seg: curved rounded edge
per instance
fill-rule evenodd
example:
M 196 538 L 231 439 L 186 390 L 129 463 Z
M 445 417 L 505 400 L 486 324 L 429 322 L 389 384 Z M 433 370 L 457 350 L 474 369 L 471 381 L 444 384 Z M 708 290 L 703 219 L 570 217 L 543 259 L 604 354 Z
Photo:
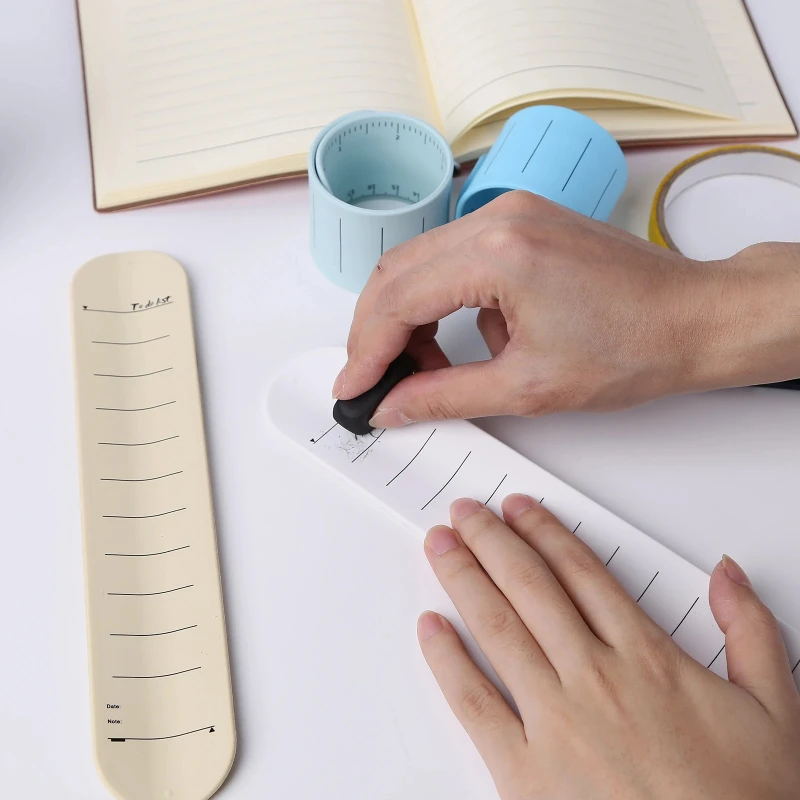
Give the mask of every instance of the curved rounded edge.
M 508 119 L 491 149 L 478 161 L 461 191 L 456 205 L 455 218 L 471 213 L 505 192 L 515 190 L 529 191 L 597 219 L 607 220 L 627 182 L 628 171 L 623 152 L 612 135 L 591 118 L 571 109 L 558 106 L 541 105 L 521 109 Z M 579 179 L 572 178 L 580 165 Z M 591 144 L 589 159 L 584 158 Z

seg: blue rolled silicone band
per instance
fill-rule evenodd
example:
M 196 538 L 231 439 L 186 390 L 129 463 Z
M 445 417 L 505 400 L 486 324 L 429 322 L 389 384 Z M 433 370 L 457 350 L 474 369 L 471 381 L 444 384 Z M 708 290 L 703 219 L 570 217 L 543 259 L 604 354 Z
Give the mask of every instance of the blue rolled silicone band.
M 491 150 L 480 158 L 462 189 L 456 205 L 455 218 L 460 217 L 477 209 L 507 191 L 524 190 L 537 194 L 595 219 L 607 221 L 627 182 L 627 166 L 621 148 L 607 131 L 588 117 L 572 110 L 554 106 L 535 106 L 519 111 L 508 119 Z

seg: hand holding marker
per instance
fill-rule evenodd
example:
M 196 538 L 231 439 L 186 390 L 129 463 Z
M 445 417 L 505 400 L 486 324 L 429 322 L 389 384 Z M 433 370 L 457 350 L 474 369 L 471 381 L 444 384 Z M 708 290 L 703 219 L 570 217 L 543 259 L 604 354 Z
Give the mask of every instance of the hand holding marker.
M 319 135 L 309 155 L 312 251 L 321 270 L 336 283 L 350 289 L 360 290 L 387 250 L 447 221 L 452 181 L 452 155 L 442 137 L 426 124 L 398 115 L 364 113 L 354 113 L 334 122 Z M 471 213 L 508 191 L 527 190 L 597 219 L 607 220 L 626 183 L 627 170 L 622 151 L 610 135 L 590 119 L 568 109 L 543 106 L 522 110 L 509 119 L 493 148 L 479 159 L 462 190 L 456 206 L 456 219 Z M 366 433 L 370 428 L 364 410 L 375 411 L 379 402 L 398 381 L 415 371 L 408 361 L 391 369 L 383 378 L 377 373 L 367 396 L 355 399 L 352 404 L 337 404 L 334 417 L 352 432 Z M 398 197 L 404 190 L 413 203 L 389 209 L 374 208 L 375 199 Z M 356 204 L 367 202 L 374 206 L 366 208 Z

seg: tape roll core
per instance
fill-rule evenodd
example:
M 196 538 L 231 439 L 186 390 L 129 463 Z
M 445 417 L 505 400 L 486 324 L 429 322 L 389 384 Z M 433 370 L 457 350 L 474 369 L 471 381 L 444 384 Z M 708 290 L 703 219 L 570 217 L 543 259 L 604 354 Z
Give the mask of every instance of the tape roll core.
M 757 145 L 735 145 L 707 150 L 680 163 L 665 176 L 655 194 L 650 216 L 648 236 L 651 241 L 675 252 L 683 254 L 669 228 L 668 219 L 669 208 L 681 195 L 703 182 L 730 175 L 746 175 L 776 179 L 800 186 L 800 155 L 783 149 Z

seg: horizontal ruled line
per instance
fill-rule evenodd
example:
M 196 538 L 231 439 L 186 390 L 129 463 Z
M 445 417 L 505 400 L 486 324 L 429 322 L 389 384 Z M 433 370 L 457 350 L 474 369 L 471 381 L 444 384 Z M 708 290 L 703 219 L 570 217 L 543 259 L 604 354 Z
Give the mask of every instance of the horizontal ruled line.
M 673 636 L 681 626 L 688 616 L 699 600 L 699 597 L 694 600 L 694 601 L 686 613 L 675 628 L 673 630 L 670 636 Z
M 108 737 L 110 742 L 143 741 L 158 741 L 181 737 L 204 731 L 212 732 L 214 728 L 213 725 L 190 731 L 172 735 L 160 737 Z
M 176 403 L 178 401 L 170 401 L 153 406 L 131 409 L 107 407 L 96 407 L 96 410 L 123 412 L 138 412 L 156 409 Z
M 175 509 L 150 515 L 140 515 L 136 516 L 130 515 L 103 515 L 103 518 L 128 519 L 148 519 L 155 518 L 180 512 L 186 510 L 186 506 L 181 508 Z
M 150 557 L 179 551 L 184 549 L 188 549 L 191 545 L 185 545 L 183 546 L 163 551 L 151 553 L 105 553 L 104 556 L 115 557 Z
M 111 676 L 116 679 L 152 679 L 169 677 L 183 674 L 201 669 L 201 666 L 191 668 L 171 673 L 155 675 L 145 676 L 117 675 Z
M 148 442 L 134 443 L 125 443 L 103 442 L 98 442 L 98 445 L 105 446 L 121 446 L 130 447 L 147 446 L 179 438 L 179 435 L 172 436 Z
M 167 635 L 199 627 L 196 624 L 177 629 L 161 632 L 140 634 L 132 633 L 110 633 L 109 636 L 126 637 L 150 637 Z
M 83 308 L 84 311 L 99 313 L 125 314 L 138 313 L 151 310 L 173 304 L 173 301 L 167 301 L 151 306 L 143 308 L 123 310 L 103 309 L 99 309 L 89 308 L 85 306 Z
M 153 596 L 176 592 L 188 588 L 192 588 L 194 584 L 190 584 L 163 591 L 146 593 L 132 593 L 112 592 L 108 592 L 108 596 Z
M 715 662 L 725 649 L 725 645 L 723 645 L 711 661 L 707 666 L 710 670 L 710 668 Z
M 120 342 L 96 340 L 92 340 L 92 343 L 108 345 L 123 346 L 129 346 L 143 344 L 161 340 L 169 337 L 170 334 L 160 336 L 145 340 L 130 342 Z
M 441 494 L 444 490 L 456 476 L 467 460 L 471 454 L 471 451 L 469 451 L 461 463 L 453 474 L 436 494 L 429 500 L 424 504 L 421 510 L 423 510 Z
M 436 432 L 436 427 L 434 429 L 417 452 L 407 464 L 386 484 L 387 487 L 403 473 L 414 461 L 417 458 Z
M 182 470 L 161 475 L 148 478 L 101 478 L 100 481 L 123 482 L 146 482 L 158 480 L 180 474 L 182 474 Z
M 643 597 L 655 580 L 659 573 L 658 570 L 653 577 L 639 596 L 636 602 L 638 603 Z
M 353 458 L 351 463 L 353 463 L 364 455 L 378 442 L 381 437 L 385 432 L 384 429 L 376 438 L 375 436 L 373 441 Z
M 146 373 L 127 375 L 100 373 L 94 373 L 94 377 L 119 378 L 141 378 L 163 373 L 172 370 L 174 367 L 169 367 Z

